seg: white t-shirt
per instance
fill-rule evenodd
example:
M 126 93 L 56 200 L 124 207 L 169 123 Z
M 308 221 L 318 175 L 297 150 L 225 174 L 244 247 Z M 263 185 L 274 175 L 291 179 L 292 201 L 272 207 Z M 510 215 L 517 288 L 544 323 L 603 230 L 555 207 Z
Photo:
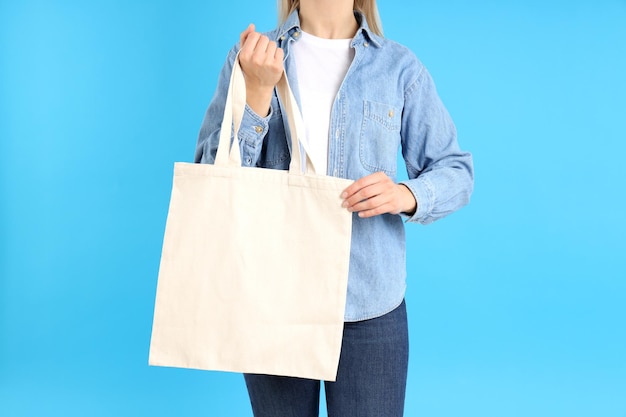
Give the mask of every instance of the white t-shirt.
M 319 174 L 326 174 L 328 163 L 328 150 L 330 115 L 332 107 L 342 82 L 354 57 L 354 49 L 350 47 L 351 39 L 324 39 L 302 32 L 301 39 L 292 45 L 292 51 L 295 61 L 302 116 L 304 120 L 306 136 L 304 144 L 308 152 L 312 162 Z

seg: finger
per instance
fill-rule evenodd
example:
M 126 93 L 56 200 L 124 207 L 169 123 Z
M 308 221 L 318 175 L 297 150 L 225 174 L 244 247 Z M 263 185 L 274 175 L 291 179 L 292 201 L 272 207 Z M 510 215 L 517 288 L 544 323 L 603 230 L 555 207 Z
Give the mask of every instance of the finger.
M 383 214 L 392 213 L 391 207 L 388 205 L 384 205 L 368 210 L 360 211 L 357 213 L 360 218 L 367 218 L 377 216 Z
M 260 35 L 254 48 L 253 56 L 259 65 L 265 63 L 267 53 L 267 49 L 270 42 L 268 36 Z
M 356 203 L 350 207 L 348 207 L 348 211 L 355 212 L 359 212 L 368 210 L 372 210 L 385 205 L 387 201 L 382 195 L 377 195 L 373 197 Z
M 351 211 L 357 213 L 361 217 L 371 217 L 383 214 L 397 214 L 396 208 L 392 202 L 384 196 L 378 196 L 374 198 L 363 202 L 356 205 Z
M 255 25 L 251 23 L 246 29 L 245 31 L 240 34 L 240 47 L 243 47 L 247 38 L 250 33 L 254 33 L 255 29 Z
M 282 48 L 277 47 L 275 52 L 274 55 L 274 59 L 277 63 L 278 62 L 282 63 L 284 59 L 284 52 Z
M 357 180 L 345 189 L 341 195 L 341 197 L 345 199 L 349 198 L 359 191 L 363 188 L 371 184 L 372 182 L 372 176 L 368 175 Z
M 258 42 L 261 35 L 257 32 L 252 32 L 248 34 L 248 35 L 244 43 L 241 48 L 241 53 L 247 57 L 251 57 L 256 50 L 256 46 Z
M 268 39 L 268 43 L 266 49 L 266 62 L 267 64 L 271 64 L 274 62 L 274 58 L 277 47 L 276 42 L 272 41 Z
M 371 174 L 361 178 L 355 182 L 345 189 L 341 196 L 344 199 L 348 198 L 360 190 L 381 180 L 381 179 L 386 177 L 385 173 L 379 172 L 377 173 Z
M 390 191 L 393 191 L 395 184 L 386 174 L 382 173 L 364 177 L 360 180 L 362 184 L 368 184 L 354 192 L 351 196 L 349 196 L 344 200 L 345 206 L 352 206 L 357 203 L 375 196 L 384 194 L 388 196 Z
M 284 54 L 283 50 L 279 47 L 276 42 L 271 42 L 271 48 L 269 46 L 268 49 L 271 49 L 271 54 L 269 51 L 268 54 L 268 65 L 272 67 L 275 71 L 282 72 L 284 67 L 283 62 Z
M 383 193 L 385 189 L 384 184 L 379 183 L 375 183 L 362 188 L 346 199 L 344 201 L 343 206 L 352 209 L 356 205 L 360 203 L 373 198 Z

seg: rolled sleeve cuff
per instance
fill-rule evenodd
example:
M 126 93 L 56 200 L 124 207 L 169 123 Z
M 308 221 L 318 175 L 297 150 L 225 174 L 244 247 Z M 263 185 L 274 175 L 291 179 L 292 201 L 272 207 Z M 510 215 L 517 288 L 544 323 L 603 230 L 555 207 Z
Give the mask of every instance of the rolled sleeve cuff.
M 435 197 L 434 188 L 428 179 L 417 178 L 417 179 L 410 180 L 399 182 L 409 188 L 416 200 L 417 208 L 414 214 L 410 216 L 405 214 L 404 217 L 406 222 L 415 222 L 423 224 L 427 224 L 432 222 L 435 220 L 432 216 L 432 210 L 434 205 Z
M 269 121 L 272 115 L 273 111 L 270 107 L 270 113 L 265 117 L 261 117 L 256 113 L 246 104 L 239 132 L 239 137 L 240 141 L 244 141 L 246 145 L 251 146 L 254 148 L 261 142 L 267 133 L 269 125 Z

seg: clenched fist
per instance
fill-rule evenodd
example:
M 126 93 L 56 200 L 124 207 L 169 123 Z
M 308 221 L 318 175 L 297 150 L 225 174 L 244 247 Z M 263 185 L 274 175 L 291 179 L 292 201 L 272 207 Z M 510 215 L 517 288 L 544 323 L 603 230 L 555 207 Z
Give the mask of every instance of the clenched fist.
M 280 79 L 283 73 L 284 68 L 283 64 L 284 54 L 282 49 L 277 47 L 276 42 L 271 40 L 266 36 L 255 31 L 255 26 L 251 23 L 246 30 L 240 34 L 240 39 L 241 49 L 239 55 L 240 64 L 243 71 L 246 85 L 246 100 L 249 107 L 260 116 L 266 116 L 269 112 L 273 90 Z

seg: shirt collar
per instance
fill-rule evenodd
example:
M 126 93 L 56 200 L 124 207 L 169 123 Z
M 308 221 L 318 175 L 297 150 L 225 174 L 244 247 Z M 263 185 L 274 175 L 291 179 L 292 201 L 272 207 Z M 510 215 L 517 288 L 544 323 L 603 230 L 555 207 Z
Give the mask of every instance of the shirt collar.
M 355 11 L 354 13 L 358 23 L 359 23 L 359 27 L 353 39 L 352 45 L 354 45 L 363 38 L 377 47 L 380 47 L 382 43 L 382 38 L 373 33 L 369 27 L 365 17 L 362 13 Z M 277 35 L 278 39 L 283 40 L 301 31 L 298 10 L 294 10 L 287 18 L 282 26 L 280 26 Z

